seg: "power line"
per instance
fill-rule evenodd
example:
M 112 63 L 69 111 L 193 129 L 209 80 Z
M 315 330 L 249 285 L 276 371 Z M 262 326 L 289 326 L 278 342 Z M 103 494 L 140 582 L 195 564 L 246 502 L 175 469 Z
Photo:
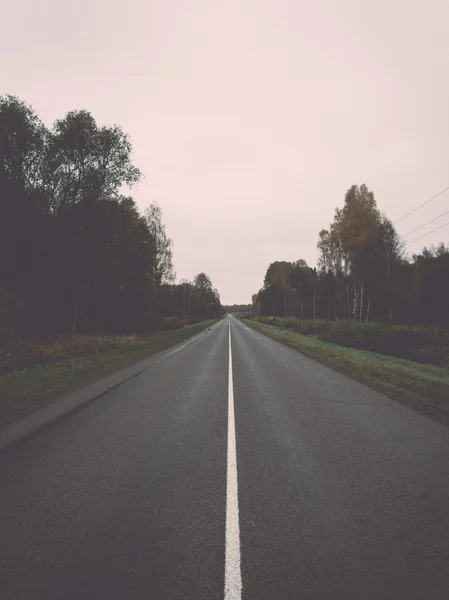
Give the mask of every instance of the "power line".
M 448 190 L 449 190 L 449 186 L 448 186 L 434 196 L 412 210 L 396 221 L 393 223 L 395 224 L 399 223 L 401 221 L 418 210 L 419 209 L 433 200 Z
M 449 221 L 444 224 L 416 238 L 405 243 L 405 245 L 407 245 L 416 241 L 448 225 L 449 225 Z
M 446 215 L 449 214 L 449 211 L 446 211 L 446 212 L 433 219 L 414 229 L 403 235 L 403 237 L 405 237 L 418 230 L 433 222 Z

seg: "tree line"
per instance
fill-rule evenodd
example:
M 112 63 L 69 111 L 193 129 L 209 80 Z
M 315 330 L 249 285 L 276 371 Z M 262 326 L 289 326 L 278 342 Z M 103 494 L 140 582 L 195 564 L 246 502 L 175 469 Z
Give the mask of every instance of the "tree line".
M 406 324 L 420 324 L 449 327 L 449 246 L 441 244 L 437 247 L 426 248 L 419 254 L 407 257 L 404 244 L 391 221 L 379 211 L 373 194 L 364 184 L 360 186 L 354 185 L 347 191 L 343 207 L 335 210 L 334 218 L 329 227 L 320 231 L 318 241 L 319 259 L 317 268 L 309 267 L 304 260 L 289 261 L 275 261 L 268 266 L 262 289 L 252 297 L 253 313 L 266 316 L 294 316 L 299 318 L 352 319 L 360 321 L 382 321 Z
M 228 313 L 232 313 L 241 316 L 249 316 L 253 314 L 253 308 L 251 304 L 235 304 L 231 305 L 224 305 L 223 310 Z
M 146 331 L 156 328 L 164 316 L 195 320 L 218 316 L 221 310 L 219 294 L 205 273 L 200 273 L 191 281 L 175 282 L 172 260 L 172 242 L 166 232 L 160 207 L 154 203 L 141 214 L 128 191 L 143 177 L 131 160 L 131 141 L 119 126 L 99 126 L 90 112 L 84 110 L 70 111 L 64 118 L 56 120 L 52 128 L 46 127 L 30 105 L 12 96 L 1 96 L 0 101 L 0 333 L 45 334 L 83 331 L 90 332 Z

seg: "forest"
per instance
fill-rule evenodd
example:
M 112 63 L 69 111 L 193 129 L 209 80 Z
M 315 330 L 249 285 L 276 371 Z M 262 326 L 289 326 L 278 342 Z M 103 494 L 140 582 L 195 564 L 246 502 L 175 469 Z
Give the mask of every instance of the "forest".
M 58 334 L 147 332 L 171 326 L 179 321 L 190 322 L 220 316 L 221 308 L 219 295 L 206 273 L 199 273 L 193 280 L 176 283 L 172 260 L 172 241 L 166 233 L 160 206 L 151 202 L 142 214 L 129 192 L 143 175 L 131 160 L 131 140 L 119 126 L 99 126 L 90 112 L 83 110 L 70 111 L 50 128 L 45 126 L 31 106 L 14 96 L 1 96 L 0 101 L 0 338 L 11 335 L 38 336 Z
M 346 192 L 343 207 L 336 209 L 333 220 L 328 227 L 319 232 L 318 241 L 319 259 L 317 267 L 311 267 L 302 259 L 291 262 L 285 261 L 275 261 L 268 266 L 262 288 L 252 298 L 252 314 L 262 316 L 296 317 L 302 319 L 352 320 L 359 322 L 379 322 L 406 325 L 422 325 L 449 328 L 449 247 L 441 243 L 438 247 L 424 248 L 421 253 L 408 258 L 406 251 L 406 244 L 400 237 L 390 219 L 379 211 L 373 192 L 364 185 L 354 185 Z

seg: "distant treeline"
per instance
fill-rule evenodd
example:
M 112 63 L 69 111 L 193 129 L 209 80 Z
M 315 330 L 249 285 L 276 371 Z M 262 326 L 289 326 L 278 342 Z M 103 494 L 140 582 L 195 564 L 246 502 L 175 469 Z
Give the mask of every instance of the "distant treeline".
M 373 193 L 364 185 L 358 186 L 354 185 L 347 191 L 343 208 L 336 209 L 334 219 L 329 228 L 320 231 L 318 245 L 320 253 L 318 268 L 311 268 L 301 259 L 293 262 L 277 261 L 270 264 L 265 275 L 263 288 L 252 297 L 252 313 L 261 315 L 295 316 L 300 318 L 353 319 L 360 321 L 386 321 L 404 324 L 420 324 L 449 327 L 449 247 L 442 244 L 436 248 L 424 248 L 421 254 L 413 256 L 411 260 L 407 259 L 403 243 L 390 220 L 378 210 Z
M 159 207 L 153 204 L 141 215 L 133 199 L 123 191 L 140 181 L 141 173 L 131 162 L 131 141 L 119 126 L 100 127 L 89 112 L 82 110 L 70 112 L 48 129 L 29 105 L 12 96 L 2 96 L 0 100 L 0 334 L 11 332 L 36 335 L 69 332 L 94 332 L 144 331 L 154 329 L 162 318 L 170 316 L 193 320 L 220 315 L 220 297 L 206 274 L 199 273 L 192 282 L 184 281 L 175 285 L 172 263 L 172 242 L 167 236 Z
M 252 305 L 250 304 L 245 304 L 237 305 L 239 304 L 234 304 L 232 305 L 225 305 L 223 306 L 223 310 L 229 313 L 231 313 L 244 316 L 244 315 L 249 316 L 253 314 Z

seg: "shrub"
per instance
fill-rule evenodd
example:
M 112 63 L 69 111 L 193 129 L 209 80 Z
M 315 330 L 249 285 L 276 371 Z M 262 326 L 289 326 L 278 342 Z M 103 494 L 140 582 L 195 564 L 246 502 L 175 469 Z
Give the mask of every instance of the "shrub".
M 286 317 L 279 320 L 279 325 L 284 328 L 289 329 L 299 330 L 299 322 L 297 318 L 293 317 Z
M 268 317 L 262 316 L 259 318 L 259 322 L 261 322 L 265 324 L 269 324 L 271 325 L 275 324 L 274 319 L 273 317 Z
M 175 316 L 171 316 L 169 317 L 163 318 L 161 321 L 161 329 L 164 330 L 171 330 L 183 328 L 186 323 L 186 320 L 179 319 L 179 318 Z

